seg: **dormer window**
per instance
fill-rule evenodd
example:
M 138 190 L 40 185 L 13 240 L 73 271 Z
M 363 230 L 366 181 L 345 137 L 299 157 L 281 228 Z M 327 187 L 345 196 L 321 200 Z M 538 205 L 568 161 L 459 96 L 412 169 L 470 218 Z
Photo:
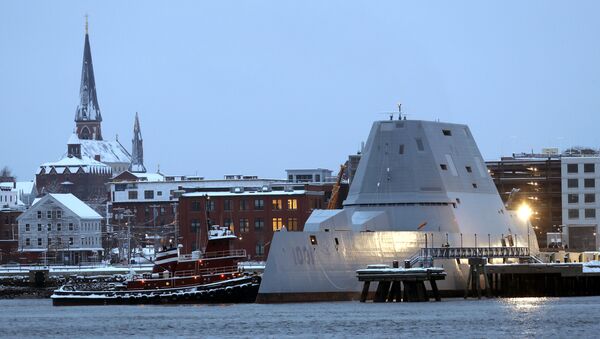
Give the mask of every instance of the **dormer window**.
M 468 173 L 472 173 L 472 168 L 470 166 L 466 166 L 465 168 Z
M 441 169 L 443 170 L 447 170 L 448 168 L 446 164 L 440 164 Z
M 445 129 L 442 130 L 444 136 L 450 136 L 452 135 L 451 130 Z

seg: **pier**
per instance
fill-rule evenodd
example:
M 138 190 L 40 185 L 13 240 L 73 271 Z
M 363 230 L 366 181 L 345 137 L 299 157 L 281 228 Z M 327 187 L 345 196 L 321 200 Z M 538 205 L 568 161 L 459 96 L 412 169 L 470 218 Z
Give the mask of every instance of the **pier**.
M 446 275 L 443 268 L 433 267 L 425 268 L 421 267 L 415 268 L 399 268 L 396 260 L 392 267 L 385 265 L 371 265 L 365 269 L 357 270 L 357 274 L 359 281 L 364 282 L 363 288 L 360 299 L 361 302 L 366 302 L 369 294 L 369 290 L 371 282 L 378 282 L 377 289 L 373 301 L 376 302 L 399 302 L 401 301 L 410 302 L 429 301 L 428 293 L 425 286 L 425 281 L 429 281 L 434 299 L 441 302 L 441 299 L 436 281 L 445 279 Z

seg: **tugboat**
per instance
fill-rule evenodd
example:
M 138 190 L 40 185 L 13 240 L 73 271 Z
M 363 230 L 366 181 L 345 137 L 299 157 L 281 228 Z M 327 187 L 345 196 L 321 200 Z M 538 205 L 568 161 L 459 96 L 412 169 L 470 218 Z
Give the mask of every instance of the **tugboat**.
M 80 305 L 148 304 L 197 303 L 251 303 L 255 301 L 262 276 L 256 273 L 244 272 L 239 268 L 238 263 L 246 259 L 246 250 L 234 248 L 234 241 L 238 239 L 229 228 L 215 225 L 210 227 L 208 241 L 205 251 L 185 255 L 180 253 L 181 244 L 178 248 L 165 248 L 157 254 L 152 273 L 131 276 L 122 284 L 109 283 L 92 286 L 67 284 L 54 291 L 51 297 L 54 306 Z

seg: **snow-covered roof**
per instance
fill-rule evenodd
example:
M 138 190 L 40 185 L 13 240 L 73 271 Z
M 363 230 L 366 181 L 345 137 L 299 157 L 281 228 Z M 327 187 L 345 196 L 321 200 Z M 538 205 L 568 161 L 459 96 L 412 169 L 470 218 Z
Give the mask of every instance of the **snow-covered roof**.
M 14 183 L 12 182 L 0 182 L 0 187 L 3 188 L 10 188 L 12 190 L 14 187 Z
M 48 162 L 41 165 L 39 170 L 38 170 L 37 174 L 41 174 L 42 168 L 47 173 L 53 169 L 60 174 L 64 173 L 65 169 L 68 168 L 71 173 L 76 173 L 80 168 L 86 173 L 111 173 L 111 167 L 101 162 L 99 162 L 91 158 L 84 156 L 83 155 L 81 159 L 76 157 L 69 157 L 67 156 L 56 162 Z
M 304 190 L 294 190 L 290 191 L 246 191 L 237 193 L 235 192 L 196 192 L 183 194 L 184 197 L 202 197 L 207 196 L 211 197 L 224 196 L 260 196 L 283 195 L 301 195 L 307 192 Z
M 164 175 L 163 175 L 159 173 L 141 173 L 131 172 L 131 174 L 139 178 L 140 180 L 152 182 L 157 182 L 164 181 Z
M 16 190 L 23 194 L 30 194 L 33 192 L 35 185 L 35 181 L 31 180 L 33 181 L 17 181 L 16 184 Z
M 117 141 L 99 140 L 80 140 L 81 146 L 81 152 L 82 156 L 86 156 L 93 159 L 98 155 L 100 156 L 100 161 L 104 163 L 131 163 L 131 156 L 127 150 Z
M 81 143 L 79 138 L 78 137 L 76 133 L 72 133 L 67 142 L 67 145 L 74 145 L 79 144 Z
M 70 194 L 48 194 L 53 198 L 65 207 L 74 213 L 79 217 L 85 219 L 100 219 L 102 218 L 99 214 L 86 204 L 75 196 L 69 193 Z

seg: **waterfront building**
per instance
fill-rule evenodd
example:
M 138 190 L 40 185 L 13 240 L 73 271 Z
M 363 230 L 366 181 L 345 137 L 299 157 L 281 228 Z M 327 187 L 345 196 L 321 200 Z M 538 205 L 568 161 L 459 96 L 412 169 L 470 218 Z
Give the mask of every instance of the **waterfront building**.
M 328 183 L 335 182 L 335 177 L 332 176 L 332 171 L 327 169 L 319 168 L 314 169 L 287 169 L 286 171 L 289 182 L 294 183 Z
M 269 245 L 274 233 L 280 231 L 294 232 L 303 230 L 304 225 L 312 210 L 326 207 L 327 203 L 322 186 L 312 186 L 308 184 L 283 185 L 271 184 L 272 185 L 251 187 L 233 186 L 229 190 L 209 191 L 203 190 L 198 192 L 186 193 L 179 198 L 179 227 L 184 253 L 190 253 L 197 250 L 202 250 L 206 243 L 208 228 L 212 225 L 221 225 L 227 227 L 241 239 L 240 247 L 245 249 L 248 255 L 248 259 L 259 260 L 265 260 L 269 251 Z
M 600 244 L 597 237 L 600 212 L 600 157 L 596 156 L 580 156 L 578 157 L 563 157 L 561 165 L 562 179 L 562 230 L 561 228 L 563 242 L 572 250 L 585 251 L 598 251 Z
M 47 194 L 38 200 L 27 210 L 17 218 L 18 226 L 18 251 L 29 261 L 41 261 L 70 264 L 80 264 L 80 263 L 100 260 L 103 251 L 102 244 L 101 216 L 89 206 L 72 194 Z
M 500 196 L 509 209 L 530 208 L 530 219 L 538 241 L 540 248 L 548 247 L 546 232 L 556 232 L 562 223 L 561 180 L 561 157 L 557 154 L 544 154 L 523 153 L 514 154 L 510 157 L 503 157 L 499 160 L 485 162 Z
M 0 210 L 0 264 L 5 264 L 11 262 L 18 262 L 18 230 L 17 217 L 24 211 L 20 209 L 2 207 Z

